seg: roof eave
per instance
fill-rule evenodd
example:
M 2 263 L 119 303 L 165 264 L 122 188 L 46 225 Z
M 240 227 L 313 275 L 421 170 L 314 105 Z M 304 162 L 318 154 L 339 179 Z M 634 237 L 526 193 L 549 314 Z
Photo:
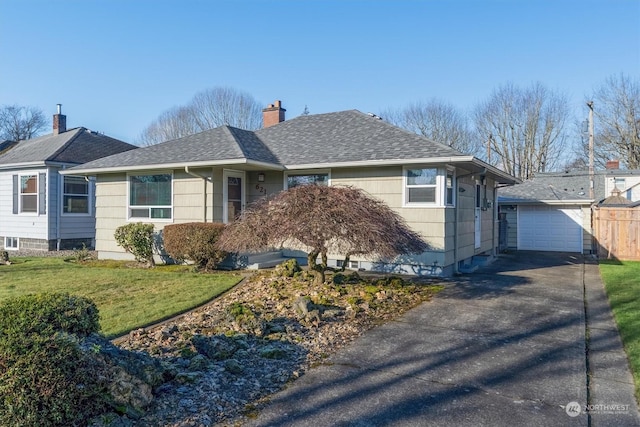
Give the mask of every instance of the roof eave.
M 276 170 L 281 170 L 285 169 L 281 165 L 241 158 L 239 159 L 232 159 L 213 161 L 187 162 L 166 163 L 129 166 L 122 166 L 91 168 L 83 168 L 80 166 L 59 172 L 64 175 L 93 175 L 135 171 L 173 169 L 183 169 L 187 166 L 191 168 L 213 167 L 243 165 L 248 165 L 257 168 Z
M 557 200 L 552 200 L 544 199 L 540 200 L 534 199 L 503 199 L 498 196 L 498 204 L 534 204 L 557 205 L 565 205 L 572 204 L 587 205 L 591 205 L 595 200 L 579 199 Z
M 450 164 L 460 164 L 473 165 L 476 170 L 480 171 L 485 170 L 492 175 L 498 178 L 498 182 L 505 184 L 513 184 L 520 183 L 520 180 L 472 156 L 447 156 L 443 157 L 416 158 L 410 159 L 387 159 L 358 161 L 338 162 L 324 163 L 290 164 L 284 166 L 288 170 L 302 170 L 309 169 L 359 167 L 369 167 L 390 166 L 409 165 Z

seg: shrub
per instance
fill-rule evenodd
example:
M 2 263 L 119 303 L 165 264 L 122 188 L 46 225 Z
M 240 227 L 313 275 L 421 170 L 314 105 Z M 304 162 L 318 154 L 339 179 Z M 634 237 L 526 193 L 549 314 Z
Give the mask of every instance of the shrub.
M 27 295 L 6 300 L 0 307 L 0 340 L 12 336 L 23 336 L 33 334 L 49 336 L 57 332 L 64 332 L 84 336 L 99 331 L 99 313 L 95 304 L 89 299 L 64 293 L 45 293 Z
M 117 228 L 114 235 L 117 244 L 133 255 L 138 262 L 145 262 L 150 266 L 154 265 L 153 255 L 154 237 L 154 225 L 138 222 L 124 225 Z
M 92 302 L 86 299 L 65 294 L 42 294 L 25 296 L 8 300 L 0 308 L 0 425 L 41 426 L 58 426 L 79 425 L 82 421 L 104 409 L 107 403 L 103 397 L 104 384 L 100 383 L 94 364 L 81 352 L 74 334 L 85 335 L 98 330 L 98 310 Z
M 226 226 L 221 223 L 185 223 L 183 224 L 174 224 L 165 226 L 163 232 L 164 248 L 168 255 L 175 260 L 179 262 L 190 261 L 194 263 L 199 267 L 207 270 L 216 268 L 226 257 L 228 253 L 217 249 L 216 244 L 220 235 Z

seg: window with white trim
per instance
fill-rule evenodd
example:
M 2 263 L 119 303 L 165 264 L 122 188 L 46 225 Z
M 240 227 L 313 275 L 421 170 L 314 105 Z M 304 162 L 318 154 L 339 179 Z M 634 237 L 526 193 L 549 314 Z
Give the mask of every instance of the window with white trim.
M 33 175 L 20 175 L 20 182 L 19 192 L 20 197 L 20 213 L 38 213 L 38 174 Z
M 303 174 L 287 174 L 286 181 L 287 188 L 292 188 L 303 185 L 328 185 L 329 179 L 329 173 L 305 173 Z
M 455 202 L 455 174 L 454 170 L 447 169 L 445 179 L 445 204 L 448 206 L 454 206 Z
M 405 206 L 436 206 L 438 207 L 455 205 L 455 190 L 456 186 L 455 173 L 455 169 L 444 167 L 405 167 L 403 176 L 404 188 L 404 193 L 403 197 Z
M 82 176 L 63 176 L 63 214 L 89 214 L 89 181 Z
M 438 172 L 438 168 L 411 168 L 405 170 L 406 188 L 406 192 L 405 199 L 407 204 L 436 204 L 437 199 L 436 195 L 437 191 Z
M 130 219 L 164 219 L 168 220 L 172 218 L 172 174 L 153 174 L 151 175 L 129 175 L 129 199 L 128 214 Z
M 17 237 L 5 237 L 4 244 L 4 248 L 7 250 L 18 250 L 19 248 L 19 241 Z

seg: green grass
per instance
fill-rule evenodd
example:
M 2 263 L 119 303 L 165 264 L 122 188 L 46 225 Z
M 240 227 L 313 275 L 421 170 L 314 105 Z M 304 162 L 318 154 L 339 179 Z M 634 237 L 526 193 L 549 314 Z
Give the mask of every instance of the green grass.
M 197 273 L 187 266 L 158 266 L 152 269 L 132 268 L 130 262 L 118 261 L 90 261 L 86 263 L 78 263 L 60 258 L 17 258 L 11 258 L 12 264 L 7 266 L 0 266 L 0 302 L 8 298 L 32 293 L 51 292 L 67 292 L 71 294 L 87 297 L 94 301 L 100 312 L 101 332 L 108 337 L 116 337 L 137 328 L 151 324 L 196 307 L 223 293 L 241 280 L 241 275 L 223 272 L 209 273 Z
M 600 264 L 600 270 L 614 315 L 631 367 L 635 383 L 636 399 L 640 402 L 640 262 L 622 261 L 612 261 L 602 260 Z

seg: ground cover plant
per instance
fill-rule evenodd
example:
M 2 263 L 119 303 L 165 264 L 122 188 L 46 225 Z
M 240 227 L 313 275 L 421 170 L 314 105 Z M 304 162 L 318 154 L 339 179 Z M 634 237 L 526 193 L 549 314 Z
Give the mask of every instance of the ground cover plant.
M 640 262 L 603 260 L 600 263 L 600 269 L 610 303 L 629 361 L 635 382 L 636 398 L 640 402 L 640 311 L 639 307 L 640 297 Z
M 155 322 L 200 305 L 227 291 L 241 280 L 241 275 L 225 272 L 218 272 L 210 274 L 196 273 L 191 266 L 158 266 L 153 269 L 137 268 L 132 262 L 120 261 L 92 260 L 83 262 L 57 257 L 17 257 L 11 259 L 11 265 L 0 265 L 0 302 L 12 297 L 34 293 L 51 292 L 64 292 L 89 298 L 97 305 L 100 313 L 101 332 L 110 338 Z

